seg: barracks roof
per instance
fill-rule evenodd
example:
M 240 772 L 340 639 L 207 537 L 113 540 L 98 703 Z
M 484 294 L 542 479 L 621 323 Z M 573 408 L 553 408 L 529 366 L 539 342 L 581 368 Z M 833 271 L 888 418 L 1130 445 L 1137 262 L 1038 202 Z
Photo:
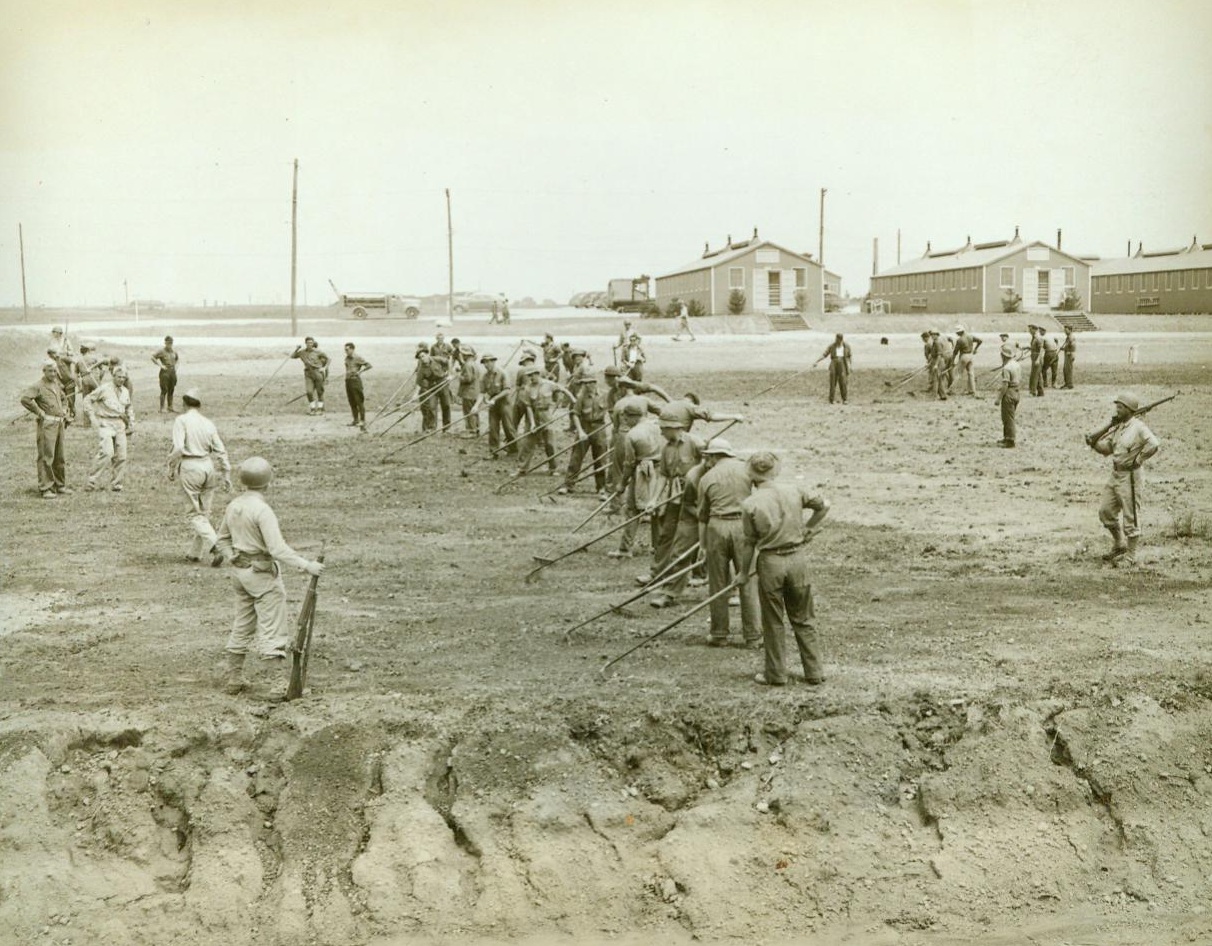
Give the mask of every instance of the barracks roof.
M 1145 252 L 1140 248 L 1134 256 L 1099 261 L 1092 264 L 1091 274 L 1096 276 L 1107 275 L 1173 271 L 1189 269 L 1200 269 L 1212 267 L 1212 244 L 1201 244 L 1194 240 L 1191 244 L 1182 248 Z
M 656 278 L 661 279 L 716 267 L 722 264 L 730 262 L 759 248 L 771 247 L 805 262 L 820 267 L 819 263 L 807 255 L 790 250 L 769 240 L 752 239 L 741 244 L 735 244 L 718 251 L 709 251 L 693 262 L 657 276 Z
M 1077 262 L 1089 265 L 1087 261 L 1049 246 L 1041 241 L 1025 243 L 1016 235 L 1014 239 L 985 243 L 973 244 L 969 242 L 959 248 L 945 251 L 929 251 L 919 258 L 879 272 L 876 277 L 892 276 L 973 268 L 988 266 L 1017 253 L 1026 247 L 1041 246 Z

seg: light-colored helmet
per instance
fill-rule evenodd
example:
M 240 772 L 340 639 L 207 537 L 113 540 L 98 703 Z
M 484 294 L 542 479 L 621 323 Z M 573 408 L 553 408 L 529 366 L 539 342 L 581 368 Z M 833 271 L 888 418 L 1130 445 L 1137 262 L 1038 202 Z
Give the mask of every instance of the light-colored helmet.
M 716 437 L 708 442 L 707 446 L 702 451 L 703 455 L 708 456 L 721 456 L 736 457 L 736 453 L 727 440 L 720 437 Z
M 249 457 L 241 463 L 239 469 L 239 478 L 241 483 L 247 487 L 256 489 L 263 488 L 271 483 L 273 476 L 273 468 L 268 461 L 260 457 Z
M 1124 392 L 1116 395 L 1113 403 L 1121 405 L 1128 409 L 1129 411 L 1134 412 L 1138 410 L 1140 406 L 1139 399 L 1131 393 Z

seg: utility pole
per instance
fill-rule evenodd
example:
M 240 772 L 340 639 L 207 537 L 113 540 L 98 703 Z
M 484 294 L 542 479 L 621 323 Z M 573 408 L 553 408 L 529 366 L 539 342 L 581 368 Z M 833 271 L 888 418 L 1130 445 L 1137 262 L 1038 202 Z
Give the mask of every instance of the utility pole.
M 897 233 L 897 265 L 899 266 L 901 263 L 901 230 L 902 229 L 898 228 Z
M 291 333 L 292 337 L 297 337 L 296 292 L 297 254 L 297 195 L 298 173 L 298 158 L 293 163 L 292 204 L 291 239 L 291 272 L 290 303 Z
M 22 224 L 19 223 L 19 247 L 22 289 L 23 305 L 23 321 L 28 321 L 28 307 L 26 291 L 26 283 L 24 257 L 23 242 L 23 231 Z
M 124 290 L 124 307 L 129 307 L 129 297 L 128 280 L 124 278 L 123 282 Z
M 824 210 L 825 196 L 828 191 L 824 188 L 820 188 L 820 195 L 819 224 L 818 251 L 818 262 L 823 268 L 824 264 L 823 251 L 824 229 Z
M 453 304 L 454 286 L 453 267 L 453 242 L 450 191 L 448 187 L 445 191 L 448 225 L 448 315 L 452 324 L 455 318 Z
M 873 240 L 873 251 L 872 276 L 878 275 L 879 257 L 879 241 L 877 236 Z

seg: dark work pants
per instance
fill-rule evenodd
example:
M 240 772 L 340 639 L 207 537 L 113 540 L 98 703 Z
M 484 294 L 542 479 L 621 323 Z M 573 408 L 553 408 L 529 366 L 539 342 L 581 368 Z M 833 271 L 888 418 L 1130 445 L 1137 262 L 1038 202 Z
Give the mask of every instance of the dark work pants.
M 345 389 L 354 423 L 365 423 L 364 391 L 362 382 L 360 378 L 347 378 L 345 382 Z
M 829 402 L 834 403 L 836 393 L 840 393 L 841 400 L 845 403 L 848 399 L 848 372 L 843 364 L 831 360 L 829 370 Z
M 787 680 L 785 657 L 785 622 L 790 624 L 798 649 L 805 678 L 810 681 L 821 681 L 824 677 L 817 633 L 811 587 L 809 580 L 806 547 L 787 554 L 759 553 L 758 576 L 759 598 L 765 653 L 765 675 L 768 682 L 783 683 Z
M 1019 391 L 1015 388 L 1009 388 L 1002 397 L 1000 406 L 1003 431 L 1003 440 L 1011 444 L 1016 443 L 1016 414 L 1019 401 Z

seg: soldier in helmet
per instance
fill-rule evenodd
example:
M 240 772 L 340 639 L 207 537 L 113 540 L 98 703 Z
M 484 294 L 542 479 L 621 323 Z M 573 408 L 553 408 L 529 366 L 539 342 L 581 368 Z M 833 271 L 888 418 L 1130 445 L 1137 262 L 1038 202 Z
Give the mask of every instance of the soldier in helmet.
M 199 562 L 204 554 L 211 554 L 213 566 L 221 562 L 213 556 L 217 536 L 210 520 L 214 494 L 221 484 L 226 492 L 231 490 L 231 467 L 224 444 L 214 423 L 201 414 L 201 396 L 197 388 L 191 388 L 181 396 L 185 411 L 174 419 L 172 435 L 173 447 L 168 459 L 168 477 L 170 481 L 179 480 L 187 503 L 186 515 L 194 536 L 187 559 L 192 562 Z
M 1144 461 L 1156 454 L 1160 445 L 1158 438 L 1136 414 L 1140 406 L 1137 397 L 1130 393 L 1120 393 L 1114 400 L 1114 414 L 1111 426 L 1103 431 L 1086 437 L 1087 444 L 1098 453 L 1112 458 L 1112 474 L 1104 488 L 1099 513 L 1100 522 L 1113 537 L 1113 547 L 1102 559 L 1117 564 L 1134 564 L 1139 535 L 1140 477 L 1138 473 Z
M 239 466 L 238 476 L 245 491 L 227 505 L 218 535 L 215 552 L 234 566 L 233 583 L 236 595 L 236 615 L 225 647 L 226 665 L 225 690 L 234 695 L 243 689 L 242 671 L 246 656 L 252 650 L 262 659 L 282 666 L 290 646 L 285 589 L 281 574 L 281 565 L 292 565 L 316 577 L 325 569 L 323 563 L 306 559 L 290 547 L 283 538 L 276 515 L 265 497 L 273 478 L 273 467 L 262 457 L 250 457 Z M 284 697 L 286 681 L 282 680 L 280 691 L 272 694 L 274 698 Z

